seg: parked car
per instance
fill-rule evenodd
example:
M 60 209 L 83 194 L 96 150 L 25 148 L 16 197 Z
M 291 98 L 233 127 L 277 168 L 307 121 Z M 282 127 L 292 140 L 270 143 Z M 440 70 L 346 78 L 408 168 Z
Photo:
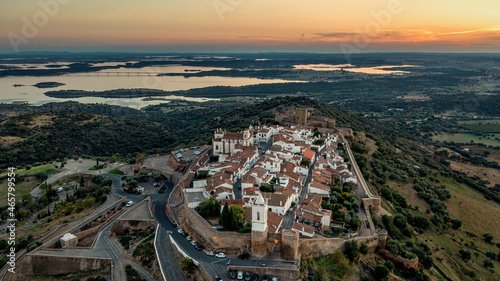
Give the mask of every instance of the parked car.
M 272 277 L 272 281 L 278 281 L 278 278 L 276 277 Z
M 238 271 L 237 274 L 237 278 L 238 280 L 242 280 L 243 278 L 243 272 L 242 271 Z
M 230 279 L 236 279 L 236 272 L 234 271 L 230 271 L 228 272 Z
M 268 275 L 264 275 L 262 279 L 262 281 L 269 281 L 269 276 Z
M 205 253 L 209 256 L 215 256 L 215 253 L 212 251 Z
M 226 254 L 222 252 L 220 252 L 216 254 L 215 257 L 220 258 L 225 258 L 226 256 Z
M 135 189 L 140 192 L 144 192 L 145 189 L 143 188 L 145 187 L 139 186 Z
M 58 194 L 59 193 L 63 191 L 63 187 L 59 187 L 57 190 Z
M 246 271 L 248 272 L 245 272 L 244 280 L 246 281 L 250 281 L 251 280 L 251 276 L 250 272 Z
M 178 230 L 177 228 L 177 232 L 181 234 L 184 232 L 183 229 L 179 228 Z
M 187 241 L 191 241 L 193 239 L 189 236 L 187 236 L 186 239 Z
M 220 277 L 216 276 L 214 277 L 214 281 L 222 281 L 222 279 Z
M 129 207 L 133 205 L 133 201 L 128 201 L 126 205 L 126 207 Z
M 196 246 L 197 245 L 196 241 L 192 240 L 190 243 L 192 244 L 190 245 Z
M 160 184 L 156 182 L 152 185 L 155 187 L 158 187 L 159 185 Z
M 246 260 L 249 259 L 250 255 L 246 252 L 238 256 L 238 259 Z
M 258 281 L 259 279 L 259 275 L 257 274 L 253 274 L 252 279 L 252 281 Z
M 198 244 L 196 246 L 195 244 L 195 249 L 199 251 L 201 251 L 205 248 L 204 245 Z
M 178 225 L 176 223 L 172 223 L 172 226 L 176 228 L 177 228 Z
M 267 265 L 265 263 L 261 262 L 260 265 L 261 267 L 265 267 Z

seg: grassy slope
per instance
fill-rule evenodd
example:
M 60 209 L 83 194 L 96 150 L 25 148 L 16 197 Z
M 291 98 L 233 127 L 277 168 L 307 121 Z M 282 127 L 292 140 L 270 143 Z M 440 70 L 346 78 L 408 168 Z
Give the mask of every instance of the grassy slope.
M 500 141 L 494 139 L 500 137 L 500 134 L 487 134 L 491 136 L 489 136 L 485 138 L 481 136 L 477 136 L 472 134 L 462 133 L 458 133 L 456 134 L 444 134 L 438 135 L 431 137 L 435 140 L 443 142 L 445 141 L 450 142 L 452 141 L 456 143 L 471 143 L 471 139 L 472 140 L 476 143 L 482 143 L 486 145 L 499 146 L 500 146 Z

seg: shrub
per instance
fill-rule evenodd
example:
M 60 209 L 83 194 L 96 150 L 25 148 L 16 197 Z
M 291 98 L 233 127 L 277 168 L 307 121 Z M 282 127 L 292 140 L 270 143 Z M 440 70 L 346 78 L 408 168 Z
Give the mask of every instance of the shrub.
M 384 262 L 384 266 L 386 267 L 391 271 L 395 269 L 395 265 L 390 261 L 388 261 L 388 260 Z
M 360 247 L 359 249 L 360 253 L 364 255 L 368 254 L 368 247 L 364 242 Z
M 181 266 L 181 270 L 182 270 L 188 273 L 193 273 L 196 267 L 192 259 L 188 258 L 185 258 L 182 263 Z
M 345 249 L 344 253 L 347 258 L 351 261 L 353 261 L 359 257 L 358 246 L 357 242 L 354 240 L 349 240 L 345 245 Z
M 377 279 L 378 280 L 382 280 L 388 277 L 390 273 L 390 270 L 386 267 L 383 265 L 377 265 L 375 269 L 375 276 Z

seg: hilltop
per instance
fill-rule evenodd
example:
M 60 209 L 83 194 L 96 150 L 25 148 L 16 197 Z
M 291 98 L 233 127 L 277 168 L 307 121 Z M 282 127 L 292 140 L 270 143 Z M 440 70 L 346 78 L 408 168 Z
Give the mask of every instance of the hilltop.
M 27 165 L 37 161 L 46 161 L 67 157 L 87 155 L 95 157 L 116 155 L 122 160 L 133 162 L 138 153 L 154 154 L 167 152 L 172 149 L 184 146 L 210 142 L 214 129 L 239 130 L 258 123 L 273 124 L 275 112 L 284 112 L 299 107 L 311 108 L 313 115 L 328 117 L 337 120 L 337 126 L 351 128 L 354 132 L 350 142 L 359 166 L 373 193 L 383 197 L 383 207 L 391 213 L 393 217 L 375 218 L 378 226 L 387 228 L 396 245 L 391 251 L 401 254 L 415 255 L 419 257 L 421 266 L 418 271 L 427 276 L 445 276 L 454 280 L 472 280 L 479 275 L 485 280 L 498 280 L 500 275 L 489 265 L 500 266 L 496 258 L 499 251 L 495 244 L 500 236 L 500 228 L 490 220 L 500 216 L 500 198 L 497 190 L 478 174 L 460 172 L 452 169 L 449 158 L 416 131 L 412 134 L 397 126 L 390 127 L 382 123 L 371 121 L 354 112 L 348 112 L 310 98 L 300 97 L 279 97 L 270 99 L 257 99 L 247 98 L 200 103 L 179 100 L 138 110 L 102 105 L 84 105 L 76 103 L 54 104 L 37 107 L 22 105 L 11 105 L 12 111 L 2 111 L 4 119 L 0 123 L 0 137 L 2 141 L 0 164 L 4 166 L 12 163 Z M 303 272 L 315 276 L 326 269 L 321 266 L 324 262 L 317 261 Z M 397 269 L 396 274 L 403 276 L 412 274 Z M 492 241 L 484 238 L 493 236 Z

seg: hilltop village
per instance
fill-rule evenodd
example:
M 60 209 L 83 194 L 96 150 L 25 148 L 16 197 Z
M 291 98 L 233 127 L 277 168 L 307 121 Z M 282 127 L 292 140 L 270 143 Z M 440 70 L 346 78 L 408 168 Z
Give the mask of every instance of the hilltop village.
M 207 153 L 199 156 L 195 164 L 183 167 L 187 170 L 185 178 L 179 184 L 183 192 L 183 206 L 173 208 L 175 218 L 195 240 L 205 245 L 209 250 L 239 253 L 248 253 L 257 258 L 273 256 L 293 261 L 300 256 L 307 257 L 326 255 L 342 247 L 344 242 L 354 237 L 374 248 L 378 245 L 385 245 L 386 231 L 375 229 L 369 212 L 385 212 L 380 207 L 380 197 L 372 196 L 360 174 L 356 173 L 357 166 L 344 135 L 352 136 L 352 130 L 335 128 L 335 120 L 311 116 L 309 109 L 298 109 L 295 111 L 276 115 L 276 124 L 252 126 L 239 132 L 229 132 L 221 129 L 215 130 L 212 141 L 212 154 Z M 243 215 L 238 229 L 227 229 L 222 219 L 225 209 Z M 206 207 L 215 201 L 219 206 L 215 218 L 206 215 Z M 178 163 L 182 163 L 182 150 L 172 153 Z

